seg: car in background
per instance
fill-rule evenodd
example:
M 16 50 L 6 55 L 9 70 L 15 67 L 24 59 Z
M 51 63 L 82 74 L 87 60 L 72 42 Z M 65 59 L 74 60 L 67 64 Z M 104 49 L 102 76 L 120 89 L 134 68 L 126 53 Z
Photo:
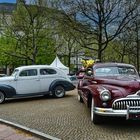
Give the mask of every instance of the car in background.
M 78 83 L 78 80 L 76 75 L 71 75 L 73 76 L 69 75 L 68 76 L 69 78 L 73 84 L 74 85 L 77 87 Z
M 90 108 L 91 112 L 91 120 L 94 124 L 98 124 L 102 122 L 104 116 L 120 117 L 124 117 L 127 119 L 140 119 L 140 78 L 138 73 L 135 67 L 129 64 L 115 63 L 95 63 L 92 68 L 92 71 L 87 71 L 88 75 L 85 75 L 83 79 L 79 80 L 78 87 L 78 101 L 83 102 Z
M 80 68 L 76 74 L 78 80 L 79 79 L 83 79 L 83 77 L 84 77 L 86 73 L 86 69 L 82 68 L 81 69 Z
M 63 71 L 55 67 L 48 66 L 44 65 L 34 65 L 30 66 L 25 66 L 19 67 L 15 69 L 11 76 L 7 77 L 4 77 L 0 78 L 0 103 L 3 103 L 6 99 L 17 98 L 29 97 L 43 95 L 48 95 L 48 94 L 52 95 L 57 98 L 60 98 L 65 96 L 65 92 L 68 91 L 75 89 L 75 87 L 72 83 L 71 81 Z

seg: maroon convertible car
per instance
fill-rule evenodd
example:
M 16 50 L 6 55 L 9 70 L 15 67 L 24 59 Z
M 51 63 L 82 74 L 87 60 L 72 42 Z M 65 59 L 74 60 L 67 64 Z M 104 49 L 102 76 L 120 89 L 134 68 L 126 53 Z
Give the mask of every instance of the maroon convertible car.
M 91 107 L 91 119 L 95 125 L 102 122 L 102 117 L 105 116 L 122 117 L 126 117 L 126 119 L 140 119 L 140 78 L 137 71 L 136 71 L 135 67 L 129 64 L 115 63 L 98 63 L 93 65 L 92 72 L 91 70 L 86 73 L 89 75 L 84 76 L 84 78 L 79 81 L 78 86 L 78 99 L 80 102 L 84 102 L 90 109 Z

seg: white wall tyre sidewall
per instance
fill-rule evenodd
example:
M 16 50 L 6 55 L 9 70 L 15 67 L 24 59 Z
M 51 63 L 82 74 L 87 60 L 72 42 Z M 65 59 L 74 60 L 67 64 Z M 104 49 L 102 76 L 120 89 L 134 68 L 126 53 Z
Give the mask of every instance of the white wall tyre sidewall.
M 93 123 L 94 117 L 94 99 L 92 97 L 91 108 L 91 120 Z
M 77 97 L 79 102 L 83 103 L 83 101 L 82 97 L 78 94 L 78 96 Z
M 77 98 L 80 103 L 80 98 L 81 98 L 79 94 L 78 94 Z

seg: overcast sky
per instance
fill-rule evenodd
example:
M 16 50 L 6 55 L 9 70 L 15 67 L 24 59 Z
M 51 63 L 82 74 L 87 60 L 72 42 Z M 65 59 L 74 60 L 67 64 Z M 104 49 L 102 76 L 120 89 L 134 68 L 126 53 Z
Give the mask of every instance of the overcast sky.
M 0 3 L 5 3 L 3 2 L 10 3 L 16 3 L 16 0 L 0 0 Z M 26 3 L 30 3 L 34 2 L 34 0 L 26 0 Z
M 17 1 L 15 0 L 0 0 L 0 3 L 7 2 L 11 3 L 15 3 Z

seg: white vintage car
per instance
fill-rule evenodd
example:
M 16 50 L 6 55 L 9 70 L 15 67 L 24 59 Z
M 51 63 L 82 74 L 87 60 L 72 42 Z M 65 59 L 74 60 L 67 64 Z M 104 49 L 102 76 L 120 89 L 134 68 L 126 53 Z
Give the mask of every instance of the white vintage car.
M 74 89 L 75 87 L 72 83 L 71 81 L 65 73 L 61 70 L 57 68 L 45 65 L 34 65 L 30 66 L 24 66 L 16 68 L 11 76 L 7 77 L 4 77 L 0 78 L 0 103 L 2 103 L 6 100 L 8 99 L 19 98 L 30 96 L 34 96 L 51 94 L 52 95 L 57 98 L 60 98 L 64 96 L 65 95 L 65 91 L 69 91 Z

